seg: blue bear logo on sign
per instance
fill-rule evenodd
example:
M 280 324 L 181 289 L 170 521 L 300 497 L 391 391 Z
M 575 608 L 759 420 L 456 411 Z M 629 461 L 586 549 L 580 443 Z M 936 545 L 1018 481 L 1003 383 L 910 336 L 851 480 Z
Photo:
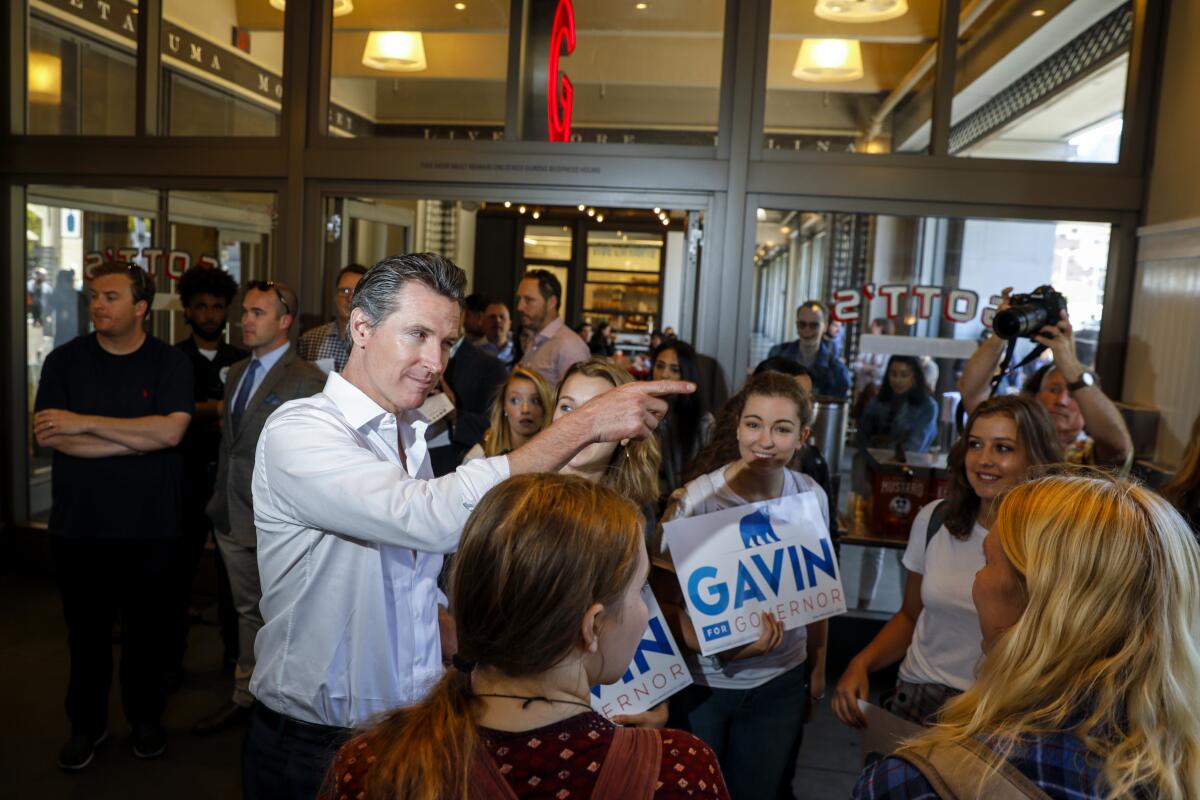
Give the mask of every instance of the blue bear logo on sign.
M 773 542 L 779 542 L 780 539 L 773 529 L 769 515 L 761 509 L 756 509 L 755 511 L 747 515 L 740 520 L 740 534 L 745 548 L 749 549 L 755 546 L 763 545 Z

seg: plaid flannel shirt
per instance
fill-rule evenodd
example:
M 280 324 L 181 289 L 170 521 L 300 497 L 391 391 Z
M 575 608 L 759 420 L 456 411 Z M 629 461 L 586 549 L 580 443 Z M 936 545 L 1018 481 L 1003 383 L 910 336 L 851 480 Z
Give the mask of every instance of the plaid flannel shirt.
M 338 333 L 336 320 L 309 330 L 300 336 L 297 345 L 298 354 L 303 360 L 311 362 L 327 358 L 334 360 L 334 371 L 340 373 L 348 360 L 349 352 L 349 343 L 341 338 Z
M 1032 736 L 1008 758 L 1008 762 L 1054 800 L 1099 800 L 1107 795 L 1102 776 L 1102 766 L 1072 732 L 1057 732 L 1050 734 Z M 897 757 L 887 757 L 863 771 L 852 793 L 852 800 L 940 800 L 931 785 L 914 766 Z

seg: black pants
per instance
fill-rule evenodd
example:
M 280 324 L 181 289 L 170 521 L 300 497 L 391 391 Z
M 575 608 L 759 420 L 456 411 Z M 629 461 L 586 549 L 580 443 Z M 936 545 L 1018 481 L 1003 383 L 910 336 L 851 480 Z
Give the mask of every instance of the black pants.
M 169 611 L 168 576 L 177 544 L 174 539 L 93 539 L 52 536 L 52 547 L 68 633 L 70 673 L 65 706 L 74 733 L 96 735 L 108 727 L 108 694 L 112 678 L 112 624 L 119 616 L 122 626 L 120 677 L 122 707 L 129 723 L 158 723 L 165 707 L 164 666 L 164 633 Z
M 211 535 L 211 524 L 201 507 L 189 509 L 185 506 L 181 536 L 178 540 L 171 580 L 173 595 L 170 624 L 171 641 L 167 664 L 169 669 L 181 670 L 190 627 L 188 615 L 192 600 L 192 589 L 205 546 Z M 219 630 L 223 648 L 223 663 L 235 663 L 238 655 L 237 613 L 233 603 L 228 575 L 219 552 L 214 548 L 217 584 L 216 591 Z
M 248 728 L 243 751 L 243 784 L 244 800 L 313 800 L 318 797 L 335 754 L 350 736 L 350 729 L 330 728 L 320 729 L 316 726 L 304 726 L 280 717 L 257 703 Z

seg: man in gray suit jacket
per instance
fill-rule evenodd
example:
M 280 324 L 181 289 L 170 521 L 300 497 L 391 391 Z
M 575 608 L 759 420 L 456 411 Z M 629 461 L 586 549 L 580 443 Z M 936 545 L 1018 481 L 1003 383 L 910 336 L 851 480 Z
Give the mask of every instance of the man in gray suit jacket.
M 264 623 L 258 607 L 261 595 L 251 488 L 256 446 L 261 431 L 272 412 L 288 400 L 310 396 L 322 390 L 326 378 L 317 367 L 301 359 L 288 340 L 298 303 L 294 291 L 282 283 L 250 282 L 244 295 L 242 317 L 243 343 L 253 356 L 233 364 L 226 379 L 219 460 L 214 494 L 206 509 L 213 522 L 220 554 L 225 563 L 238 616 L 239 654 L 235 672 L 235 686 L 231 700 L 192 726 L 195 734 L 213 733 L 245 721 L 254 699 L 248 687 L 254 666 L 254 638 Z

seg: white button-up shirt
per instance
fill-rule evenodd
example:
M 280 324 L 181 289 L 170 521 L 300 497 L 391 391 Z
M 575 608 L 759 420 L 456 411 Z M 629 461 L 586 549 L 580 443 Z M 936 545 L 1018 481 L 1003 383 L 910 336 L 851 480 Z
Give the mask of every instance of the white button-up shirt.
M 488 490 L 510 475 L 506 456 L 474 461 L 449 475 L 433 480 L 424 434 L 428 423 L 414 410 L 398 420 L 336 372 L 330 374 L 322 394 L 288 402 L 270 416 L 259 438 L 252 484 L 262 593 L 260 608 L 265 624 L 255 640 L 256 665 L 250 689 L 271 710 L 303 721 L 354 728 L 378 713 L 418 701 L 442 673 L 437 604 L 445 601 L 436 583 L 445 553 L 454 551 L 470 511 Z M 402 439 L 408 470 L 402 465 L 397 439 Z

